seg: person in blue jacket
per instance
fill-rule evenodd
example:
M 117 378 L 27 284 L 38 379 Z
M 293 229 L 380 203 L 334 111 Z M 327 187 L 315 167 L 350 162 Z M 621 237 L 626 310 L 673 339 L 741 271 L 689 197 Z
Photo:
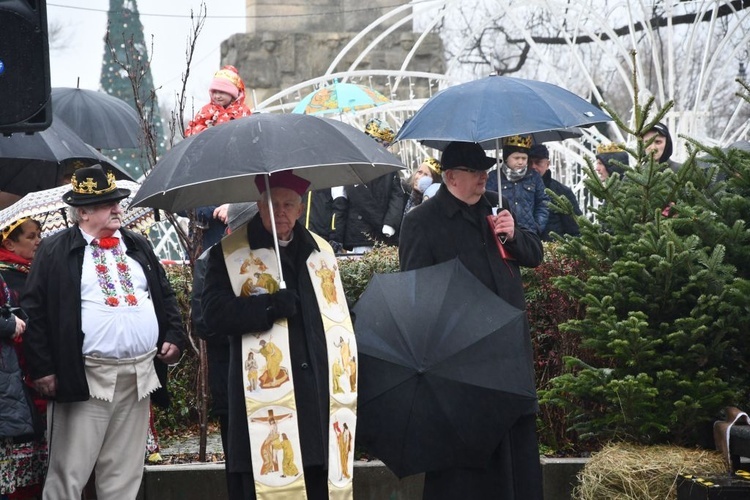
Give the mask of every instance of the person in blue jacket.
M 546 228 L 549 216 L 548 204 L 549 200 L 542 177 L 533 169 L 528 167 L 529 154 L 532 144 L 532 136 L 521 136 L 517 135 L 504 138 L 502 151 L 503 161 L 500 171 L 502 188 L 498 190 L 498 174 L 495 170 L 490 176 L 487 183 L 487 190 L 494 191 L 502 191 L 502 197 L 507 198 L 511 206 L 512 211 L 516 214 L 518 224 L 542 235 Z

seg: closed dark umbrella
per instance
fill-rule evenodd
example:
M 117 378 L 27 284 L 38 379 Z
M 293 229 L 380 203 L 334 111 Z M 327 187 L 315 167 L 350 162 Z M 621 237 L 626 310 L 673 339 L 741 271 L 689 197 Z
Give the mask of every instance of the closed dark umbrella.
M 87 143 L 99 149 L 140 148 L 143 136 L 141 122 L 135 109 L 123 100 L 104 92 L 77 88 L 60 87 L 62 88 L 52 88 L 51 93 L 53 116 L 57 119 L 61 120 L 73 130 Z
M 56 187 L 63 177 L 63 167 L 69 162 L 79 162 L 83 166 L 99 163 L 110 167 L 118 179 L 133 180 L 116 163 L 86 143 L 73 131 L 61 121 L 53 120 L 51 126 L 43 131 L 32 134 L 14 134 L 9 137 L 0 137 L 0 190 L 22 196 L 30 192 Z
M 533 414 L 537 407 L 530 341 L 524 312 L 513 307 L 488 289 L 456 259 L 438 265 L 402 273 L 375 275 L 354 308 L 357 343 L 360 358 L 357 439 L 368 451 L 381 460 L 399 477 L 456 466 L 484 466 L 507 432 L 520 416 Z

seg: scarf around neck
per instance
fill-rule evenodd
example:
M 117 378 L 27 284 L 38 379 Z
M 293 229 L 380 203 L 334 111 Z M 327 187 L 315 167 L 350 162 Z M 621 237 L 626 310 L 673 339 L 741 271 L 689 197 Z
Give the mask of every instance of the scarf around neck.
M 502 168 L 505 175 L 507 179 L 511 182 L 516 182 L 522 179 L 526 174 L 529 166 L 524 167 L 523 169 L 517 170 L 510 169 L 507 165 L 503 165 Z

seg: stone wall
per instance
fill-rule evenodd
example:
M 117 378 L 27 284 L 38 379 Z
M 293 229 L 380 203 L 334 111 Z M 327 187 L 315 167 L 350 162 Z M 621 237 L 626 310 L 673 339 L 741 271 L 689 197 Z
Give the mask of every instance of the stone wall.
M 221 63 L 236 66 L 245 82 L 251 107 L 288 87 L 325 74 L 332 62 L 349 41 L 368 25 L 389 9 L 383 6 L 393 4 L 393 0 L 374 0 L 364 3 L 354 0 L 312 0 L 289 2 L 282 0 L 247 0 L 247 33 L 233 35 L 221 44 Z M 411 32 L 411 25 L 407 23 L 398 30 L 388 36 L 357 66 L 357 70 L 378 69 L 398 70 L 420 34 Z M 445 69 L 442 43 L 438 35 L 430 34 L 419 47 L 406 70 L 443 73 Z M 366 36 L 355 48 L 347 53 L 333 72 L 346 71 L 365 47 L 382 31 L 383 27 Z M 425 93 L 427 89 L 415 89 L 418 95 Z M 378 88 L 388 95 L 385 88 Z
M 328 32 L 293 33 L 287 32 L 264 32 L 260 34 L 236 34 L 223 42 L 221 48 L 222 64 L 231 64 L 237 67 L 250 93 L 254 92 L 256 104 L 284 89 L 307 80 L 324 75 L 341 50 L 357 33 Z M 360 70 L 375 69 L 399 69 L 419 34 L 404 32 L 386 38 L 355 68 Z M 409 64 L 405 69 L 442 74 L 445 70 L 442 43 L 437 34 L 430 34 L 422 43 Z M 375 34 L 366 36 L 353 50 L 348 52 L 333 72 L 348 70 L 363 48 L 375 38 Z
M 246 0 L 246 9 L 247 15 L 246 32 L 251 34 L 267 31 L 283 31 L 304 33 L 337 31 L 348 32 L 359 32 L 376 19 L 390 10 L 398 2 L 394 0 L 369 0 L 365 2 L 358 0 L 253 0 Z M 408 0 L 403 0 L 401 4 L 407 4 Z

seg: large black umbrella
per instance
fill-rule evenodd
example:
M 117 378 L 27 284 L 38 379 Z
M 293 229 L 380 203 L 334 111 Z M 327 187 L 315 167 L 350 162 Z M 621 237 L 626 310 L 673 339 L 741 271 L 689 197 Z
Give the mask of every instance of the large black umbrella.
M 256 176 L 264 176 L 268 187 L 268 177 L 283 171 L 294 170 L 295 174 L 310 181 L 312 190 L 342 185 L 363 184 L 382 175 L 404 168 L 400 160 L 358 129 L 336 120 L 301 114 L 255 114 L 212 127 L 183 141 L 165 154 L 146 178 L 133 202 L 133 206 L 147 206 L 176 212 L 195 207 L 227 203 L 259 200 L 261 195 L 255 183 Z M 270 196 L 268 200 L 272 226 L 274 221 Z M 278 241 L 274 238 L 278 257 Z M 283 288 L 283 276 L 279 276 Z
M 56 187 L 64 175 L 64 167 L 75 162 L 83 166 L 99 163 L 112 169 L 118 179 L 133 180 L 116 163 L 86 143 L 73 131 L 61 121 L 54 119 L 50 127 L 45 130 L 31 134 L 14 134 L 9 137 L 0 137 L 0 190 L 22 196 L 30 192 Z
M 357 438 L 374 456 L 381 459 L 398 477 L 455 466 L 484 466 L 509 429 L 520 416 L 533 414 L 537 408 L 531 348 L 524 312 L 513 307 L 489 290 L 456 259 L 442 264 L 403 273 L 375 275 L 353 310 L 356 316 L 355 331 L 360 359 Z
M 62 87 L 51 89 L 52 108 L 54 117 L 63 121 L 72 129 L 87 143 L 99 149 L 140 148 L 141 140 L 143 135 L 141 121 L 135 109 L 122 100 L 104 92 L 77 88 Z
M 342 185 L 362 184 L 387 173 L 404 168 L 400 160 L 358 129 L 336 120 L 301 114 L 255 114 L 218 125 L 186 139 L 164 154 L 144 181 L 132 204 L 160 208 L 174 212 L 207 205 L 257 200 L 261 197 L 254 180 L 257 175 L 269 175 L 286 170 L 294 170 L 295 174 L 310 181 L 312 190 Z

